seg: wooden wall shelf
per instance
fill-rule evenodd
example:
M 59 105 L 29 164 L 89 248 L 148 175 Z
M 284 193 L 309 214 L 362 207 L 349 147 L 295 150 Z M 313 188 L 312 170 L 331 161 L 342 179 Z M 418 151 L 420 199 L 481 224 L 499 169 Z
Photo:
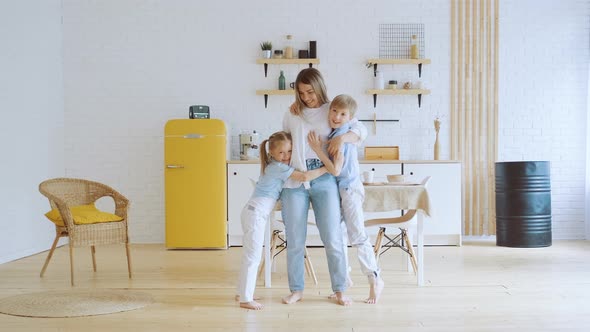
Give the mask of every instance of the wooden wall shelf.
M 260 58 L 256 60 L 256 64 L 264 64 L 264 69 L 265 77 L 267 77 L 268 64 L 276 65 L 289 64 L 308 64 L 310 68 L 315 64 L 319 64 L 320 62 L 319 58 L 307 58 L 299 59 L 301 58 L 287 59 L 274 59 L 272 58 L 268 59 Z
M 320 58 L 303 58 L 281 59 L 269 58 L 271 59 L 260 58 L 256 60 L 256 64 L 263 64 L 265 77 L 267 77 L 268 65 L 297 65 L 308 64 L 310 68 L 315 64 L 320 64 Z M 290 88 L 285 89 L 287 90 L 278 90 L 274 89 L 268 90 L 257 90 L 256 93 L 258 95 L 263 95 L 264 97 L 265 108 L 267 108 L 268 98 L 269 95 L 294 95 L 294 90 Z
M 418 106 L 421 107 L 421 99 L 422 95 L 426 95 L 430 94 L 430 90 L 426 89 L 368 89 L 365 93 L 373 95 L 374 107 L 376 107 L 377 95 L 418 95 Z
M 430 94 L 430 90 L 426 89 L 368 89 L 370 90 L 366 90 L 367 94 L 388 95 L 411 95 L 426 94 Z
M 294 95 L 294 89 L 288 88 L 290 89 L 282 90 L 273 90 L 275 89 L 267 90 L 256 90 L 256 95 L 264 95 L 264 98 L 265 108 L 267 108 L 268 98 L 269 95 Z
M 272 58 L 268 59 L 260 58 L 256 60 L 257 65 L 258 64 L 265 64 L 263 63 L 272 64 L 319 64 L 320 62 L 319 58 L 306 58 L 300 59 L 302 58 L 284 59 L 274 59 Z
M 402 65 L 409 64 L 417 64 L 418 66 L 419 77 L 421 77 L 422 64 L 430 64 L 432 60 L 428 59 L 397 59 L 377 58 L 367 59 L 367 67 L 373 66 L 374 72 L 374 76 L 376 76 L 377 70 L 377 64 L 387 64 L 391 65 L 402 64 Z
M 283 90 L 256 90 L 256 95 L 294 95 L 294 90 L 290 88 L 289 89 Z

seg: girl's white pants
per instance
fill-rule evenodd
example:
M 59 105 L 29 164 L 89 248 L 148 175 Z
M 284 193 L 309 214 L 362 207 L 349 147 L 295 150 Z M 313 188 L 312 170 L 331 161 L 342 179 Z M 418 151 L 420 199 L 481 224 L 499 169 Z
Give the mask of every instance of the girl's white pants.
M 346 231 L 350 245 L 356 248 L 359 261 L 362 273 L 370 277 L 376 277 L 379 273 L 379 269 L 377 265 L 372 245 L 365 229 L 363 208 L 364 194 L 364 188 L 360 182 L 352 183 L 350 187 L 346 189 L 340 189 L 342 212 L 346 227 Z M 347 263 L 348 265 L 348 256 Z
M 267 222 L 270 214 L 276 204 L 276 200 L 268 197 L 256 197 L 250 199 L 241 211 L 241 221 L 243 233 L 243 239 L 242 256 L 239 280 L 238 281 L 237 291 L 240 298 L 240 302 L 253 302 L 254 292 L 256 285 L 257 272 L 261 261 L 264 237 Z

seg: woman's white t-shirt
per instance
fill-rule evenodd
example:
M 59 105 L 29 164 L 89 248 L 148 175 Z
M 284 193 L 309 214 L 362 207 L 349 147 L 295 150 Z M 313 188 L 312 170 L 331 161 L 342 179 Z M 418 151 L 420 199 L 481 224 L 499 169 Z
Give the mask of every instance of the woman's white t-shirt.
M 307 137 L 310 131 L 314 131 L 318 135 L 323 142 L 327 141 L 327 137 L 332 130 L 328 123 L 329 103 L 326 103 L 318 108 L 304 108 L 300 116 L 294 115 L 287 111 L 284 116 L 283 121 L 283 130 L 290 133 L 292 137 L 292 152 L 290 165 L 299 171 L 307 171 L 306 159 L 319 158 L 308 143 Z M 367 131 L 365 127 L 354 118 L 351 122 L 351 131 L 356 133 L 361 138 L 358 142 L 362 142 L 367 136 Z M 302 182 L 290 178 L 285 181 L 284 188 L 298 188 L 303 183 L 305 188 L 309 188 L 309 182 Z

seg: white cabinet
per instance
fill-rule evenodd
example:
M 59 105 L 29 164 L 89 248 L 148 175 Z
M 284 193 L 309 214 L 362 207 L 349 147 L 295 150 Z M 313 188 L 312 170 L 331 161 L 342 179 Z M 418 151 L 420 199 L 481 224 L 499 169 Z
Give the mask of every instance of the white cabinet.
M 404 174 L 415 180 L 420 180 L 427 176 L 431 176 L 428 186 L 429 193 L 432 205 L 432 216 L 425 219 L 425 245 L 461 245 L 462 222 L 461 211 L 461 164 L 457 162 L 441 162 L 402 162 L 360 163 L 360 172 L 374 170 L 375 182 L 385 182 L 387 174 Z M 254 187 L 252 182 L 258 179 L 260 172 L 260 165 L 256 163 L 228 163 L 227 167 L 228 211 L 228 234 L 230 246 L 242 246 L 242 231 L 240 218 L 241 210 L 251 196 Z M 308 230 L 307 245 L 322 245 L 316 226 L 309 226 Z M 366 213 L 364 218 L 381 218 L 391 216 L 400 216 L 399 212 L 391 213 Z M 378 227 L 372 227 L 366 230 L 373 240 L 378 230 Z M 313 221 L 312 211 L 308 220 Z
M 241 246 L 243 234 L 241 223 L 241 213 L 242 209 L 249 199 L 254 189 L 253 181 L 257 181 L 260 174 L 260 163 L 227 163 L 227 180 L 228 202 L 227 206 L 229 246 Z M 306 243 L 310 246 L 322 246 L 322 244 L 317 226 L 313 225 L 315 221 L 313 211 L 310 210 L 308 219 L 309 223 Z M 276 212 L 274 216 L 275 220 L 280 219 L 280 212 Z M 281 226 L 274 221 L 274 225 Z
M 420 180 L 427 176 L 431 176 L 428 185 L 428 190 L 431 202 L 431 217 L 425 219 L 424 233 L 425 239 L 425 245 L 461 245 L 462 221 L 461 164 L 457 162 L 455 163 L 404 163 L 402 173 L 413 179 Z
M 374 182 L 387 182 L 387 175 L 396 174 L 402 174 L 402 164 L 400 163 L 395 164 L 391 163 L 361 163 L 360 165 L 361 181 L 362 179 L 362 173 L 366 171 L 374 171 Z M 364 215 L 365 220 L 380 218 L 384 218 L 401 216 L 401 211 L 397 212 L 365 212 Z M 366 228 L 366 231 L 370 238 L 371 243 L 374 243 L 374 240 L 380 228 L 376 226 Z M 392 234 L 396 233 L 392 230 L 387 232 L 387 234 Z
M 374 171 L 374 182 L 383 182 L 387 181 L 386 175 L 397 174 L 402 174 L 402 163 L 361 163 L 360 165 L 361 181 L 362 179 L 362 173 L 365 171 Z
M 375 171 L 375 182 L 383 182 L 387 181 L 386 175 L 393 174 L 405 174 L 410 180 L 420 181 L 427 176 L 431 176 L 428 185 L 428 190 L 431 201 L 432 213 L 431 218 L 425 218 L 425 245 L 461 245 L 462 224 L 461 211 L 461 164 L 457 162 L 427 162 L 423 163 L 413 162 L 393 163 L 360 163 L 360 172 L 371 170 Z M 365 219 L 386 217 L 400 215 L 389 213 L 365 213 Z M 378 227 L 371 227 L 367 231 L 372 238 L 376 233 Z
M 240 216 L 242 209 L 249 199 L 253 191 L 254 187 L 252 181 L 257 181 L 260 173 L 260 167 L 259 163 L 251 164 L 241 163 L 243 164 L 227 164 L 227 194 L 228 200 L 227 205 L 228 209 L 227 213 L 228 219 L 228 230 L 229 246 L 238 246 L 242 245 L 242 229 Z

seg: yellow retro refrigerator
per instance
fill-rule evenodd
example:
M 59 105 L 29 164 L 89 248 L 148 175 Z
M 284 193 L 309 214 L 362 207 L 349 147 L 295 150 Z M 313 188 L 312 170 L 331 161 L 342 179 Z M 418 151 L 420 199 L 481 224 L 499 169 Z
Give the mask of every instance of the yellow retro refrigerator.
M 227 249 L 226 148 L 227 143 L 225 123 L 218 119 L 174 119 L 167 122 L 165 126 L 165 203 L 166 247 L 170 249 Z

